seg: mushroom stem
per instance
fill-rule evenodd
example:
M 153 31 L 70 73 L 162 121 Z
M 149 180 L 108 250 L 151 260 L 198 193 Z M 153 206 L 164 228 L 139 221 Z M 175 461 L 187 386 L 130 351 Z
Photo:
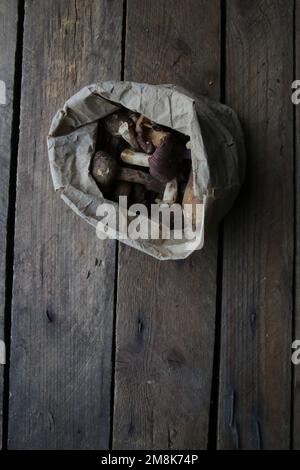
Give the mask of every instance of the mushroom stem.
M 193 228 L 197 227 L 196 226 L 197 218 L 197 213 L 196 209 L 197 205 L 201 203 L 201 201 L 199 197 L 194 194 L 193 177 L 193 173 L 191 170 L 188 182 L 186 186 L 184 194 L 182 203 L 183 209 L 185 209 L 185 205 L 192 205 L 192 210 L 190 211 L 186 211 L 185 215 L 192 223 Z
M 178 195 L 178 185 L 177 180 L 175 177 L 173 180 L 169 181 L 166 185 L 164 193 L 162 202 L 167 204 L 171 205 L 175 203 Z
M 165 188 L 163 194 L 156 198 L 155 201 L 158 204 L 165 204 L 170 205 L 170 206 L 176 202 L 178 195 L 178 183 L 176 178 L 174 178 L 174 179 L 168 182 L 165 186 Z
M 150 157 L 146 154 L 141 152 L 136 152 L 130 149 L 126 149 L 122 151 L 120 156 L 121 156 L 122 161 L 129 164 L 141 166 L 145 167 L 149 167 L 149 163 L 148 158 Z
M 126 181 L 132 183 L 139 183 L 143 185 L 147 190 L 159 193 L 163 192 L 164 188 L 163 184 L 156 180 L 150 175 L 140 170 L 133 169 L 129 168 L 119 168 L 117 175 L 117 179 L 122 181 Z

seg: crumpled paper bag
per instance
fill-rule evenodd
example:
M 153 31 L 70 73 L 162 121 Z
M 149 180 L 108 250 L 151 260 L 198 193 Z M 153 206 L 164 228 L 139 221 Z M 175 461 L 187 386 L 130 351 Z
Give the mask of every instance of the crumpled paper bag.
M 172 85 L 151 85 L 132 82 L 106 81 L 87 86 L 67 100 L 63 108 L 57 112 L 53 119 L 47 140 L 49 160 L 54 189 L 59 192 L 63 200 L 81 217 L 96 228 L 99 221 L 97 214 L 97 207 L 106 201 L 89 172 L 90 164 L 95 149 L 98 121 L 123 106 L 141 114 L 161 125 L 169 127 L 190 137 L 194 192 L 204 204 L 201 223 L 201 236 L 193 243 L 183 237 L 182 240 L 139 240 L 125 239 L 121 241 L 161 260 L 186 258 L 196 249 L 202 249 L 205 235 L 210 227 L 216 226 L 232 205 L 243 181 L 245 168 L 245 155 L 243 137 L 239 122 L 234 112 L 226 106 L 203 97 L 198 97 L 179 87 Z M 122 234 L 116 230 L 113 235 L 115 239 L 120 239 Z

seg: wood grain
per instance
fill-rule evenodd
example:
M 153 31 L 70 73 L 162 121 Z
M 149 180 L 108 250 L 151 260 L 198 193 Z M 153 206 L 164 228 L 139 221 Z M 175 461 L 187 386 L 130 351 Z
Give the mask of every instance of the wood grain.
M 300 219 L 300 188 L 299 184 L 300 172 L 300 162 L 299 158 L 300 144 L 300 104 L 298 104 L 295 109 L 295 194 L 295 250 L 295 306 L 295 327 L 293 340 L 300 340 L 300 260 L 299 256 L 300 252 L 300 239 L 299 235 Z M 293 410 L 293 448 L 299 450 L 300 448 L 300 365 L 296 365 L 294 368 L 294 388 L 293 392 L 294 397 Z M 295 79 L 300 80 L 300 16 L 300 4 L 299 0 L 295 0 L 295 70 L 296 74 Z
M 292 312 L 293 262 L 293 108 L 290 99 L 293 74 L 293 2 L 279 1 L 233 0 L 227 3 L 227 42 L 226 95 L 227 103 L 238 111 L 245 132 L 248 156 L 247 177 L 243 191 L 234 209 L 225 221 L 222 308 L 219 429 L 218 446 L 222 449 L 240 448 L 287 449 L 290 443 Z
M 6 93 L 6 103 L 1 98 L 0 111 L 0 185 L 1 189 L 0 208 L 0 340 L 4 342 L 4 328 L 6 276 L 7 222 L 8 213 L 10 172 L 12 148 L 13 101 L 15 63 L 15 58 L 17 38 L 18 5 L 18 0 L 0 0 L 0 44 L 5 46 L 0 48 L 0 80 L 5 83 Z M 4 373 L 4 365 L 0 364 L 0 449 L 2 445 L 2 409 L 3 401 Z
M 203 252 L 197 252 L 185 261 L 171 262 L 160 262 L 121 244 L 119 248 L 118 295 L 117 308 L 116 343 L 115 398 L 113 432 L 113 447 L 117 449 L 197 449 L 206 448 L 207 442 L 214 342 L 216 289 L 217 241 L 215 237 L 207 243 Z M 125 79 L 155 83 L 173 83 L 184 86 L 194 92 L 205 94 L 218 99 L 220 86 L 220 6 L 218 1 L 173 0 L 170 8 L 170 2 L 129 0 L 127 10 L 127 21 L 125 71 Z
M 93 230 L 72 213 L 53 191 L 47 158 L 46 138 L 52 116 L 68 97 L 85 85 L 100 80 L 111 78 L 119 79 L 121 71 L 122 2 L 118 0 L 109 1 L 101 0 L 54 0 L 50 2 L 26 0 L 18 178 L 17 190 L 15 251 L 10 379 L 9 449 L 99 449 L 108 447 L 110 428 L 111 348 L 112 339 L 115 262 L 115 242 L 109 241 L 104 244 L 98 240 Z

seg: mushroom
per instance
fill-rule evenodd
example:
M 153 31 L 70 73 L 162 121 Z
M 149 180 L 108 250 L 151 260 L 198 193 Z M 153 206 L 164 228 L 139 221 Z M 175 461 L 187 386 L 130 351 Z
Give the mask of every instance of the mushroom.
M 105 193 L 109 191 L 114 180 L 130 183 L 137 183 L 144 186 L 147 191 L 152 191 L 160 194 L 164 189 L 164 185 L 157 181 L 149 174 L 143 171 L 129 168 L 122 168 L 117 166 L 117 161 L 109 154 L 103 151 L 98 151 L 93 158 L 91 166 L 91 173 L 95 180 L 99 185 L 101 190 Z
M 149 158 L 150 174 L 159 181 L 163 183 L 166 183 L 176 177 L 179 171 L 180 160 L 179 156 L 182 157 L 182 156 L 176 147 L 176 141 L 171 133 L 167 133 L 167 135 L 162 138 L 160 145 L 155 151 Z
M 154 152 L 155 148 L 159 147 L 163 138 L 170 132 L 165 130 L 161 126 L 151 121 L 143 115 L 137 116 L 135 112 L 132 118 L 135 123 L 136 127 L 137 140 L 144 152 L 150 154 Z
M 177 180 L 175 177 L 173 180 L 169 181 L 166 185 L 164 193 L 162 202 L 167 204 L 171 205 L 175 203 L 178 195 L 178 185 Z
M 164 130 L 160 128 L 157 129 L 157 128 L 146 126 L 145 133 L 145 137 L 146 139 L 151 141 L 155 148 L 157 148 L 161 145 L 162 139 L 166 137 L 169 133 L 169 132 Z
M 150 167 L 150 174 L 156 179 L 162 183 L 167 183 L 175 177 L 179 175 L 180 171 L 180 165 L 184 158 L 179 158 L 181 151 L 180 147 L 176 147 L 176 143 L 171 133 L 167 133 L 162 139 L 160 146 L 155 151 L 150 157 L 145 153 L 134 151 L 130 149 L 126 149 L 121 152 L 121 157 L 122 161 L 128 164 L 146 167 Z
M 148 162 L 149 157 L 147 154 L 140 152 L 136 152 L 130 149 L 126 149 L 122 151 L 120 156 L 123 162 L 134 165 L 149 167 L 149 160 Z
M 117 179 L 122 181 L 126 181 L 132 183 L 139 183 L 143 185 L 148 191 L 152 191 L 158 193 L 162 193 L 164 189 L 164 185 L 162 184 L 147 173 L 143 171 L 129 168 L 119 168 L 117 172 Z
M 109 154 L 103 151 L 98 151 L 94 156 L 92 162 L 91 169 L 91 173 L 96 182 L 100 185 L 101 189 L 105 192 L 110 188 L 112 182 L 115 178 L 117 173 L 117 163 L 116 159 Z
M 104 119 L 104 123 L 107 131 L 114 136 L 120 136 L 130 144 L 135 150 L 139 150 L 139 146 L 136 137 L 134 128 L 134 124 L 125 110 L 120 110 L 108 116 Z
M 187 204 L 192 205 L 191 211 L 189 210 L 185 212 L 185 218 L 186 216 L 188 221 L 192 222 L 192 224 L 193 230 L 196 226 L 197 220 L 197 213 L 196 208 L 198 204 L 201 204 L 201 201 L 198 195 L 197 197 L 194 192 L 193 179 L 193 173 L 191 170 L 188 182 L 186 186 L 183 198 L 182 204 L 184 211 L 185 209 L 185 205 Z
M 157 198 L 156 197 L 155 202 L 159 204 L 165 204 L 170 205 L 170 206 L 176 202 L 178 195 L 178 183 L 176 178 L 173 179 L 166 184 L 164 192 L 161 198 Z
M 143 126 L 146 120 L 146 118 L 142 115 L 140 115 L 136 122 L 136 128 L 135 126 L 136 134 L 136 138 L 139 145 L 143 151 L 147 154 L 151 154 L 153 153 L 155 149 L 153 144 L 150 139 L 146 137 L 146 135 L 145 130 Z

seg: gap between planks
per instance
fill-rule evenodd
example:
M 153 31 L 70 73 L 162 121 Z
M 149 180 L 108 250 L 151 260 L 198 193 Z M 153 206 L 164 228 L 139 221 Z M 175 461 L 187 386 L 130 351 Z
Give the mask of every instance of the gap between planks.
M 7 450 L 8 430 L 9 402 L 9 382 L 10 360 L 11 322 L 12 293 L 13 285 L 14 244 L 15 219 L 16 185 L 18 158 L 20 115 L 21 93 L 22 71 L 23 44 L 24 22 L 24 0 L 18 0 L 18 13 L 14 76 L 12 128 L 11 137 L 11 155 L 10 166 L 9 187 L 7 227 L 6 264 L 4 327 L 4 335 L 6 351 L 6 363 L 4 367 L 3 413 L 3 421 L 2 448 Z

